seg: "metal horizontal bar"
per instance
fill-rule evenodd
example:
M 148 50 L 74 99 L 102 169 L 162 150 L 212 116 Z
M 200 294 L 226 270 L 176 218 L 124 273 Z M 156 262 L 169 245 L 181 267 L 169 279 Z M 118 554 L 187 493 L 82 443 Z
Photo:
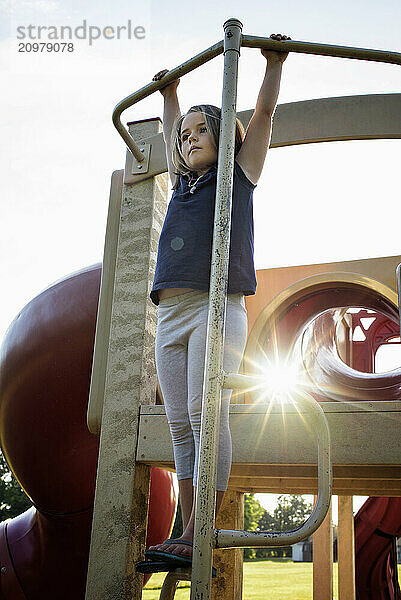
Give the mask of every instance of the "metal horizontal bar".
M 354 59 L 389 63 L 401 65 L 401 53 L 380 50 L 341 46 L 291 40 L 285 40 L 279 41 L 257 36 L 243 35 L 240 46 L 252 48 L 262 48 L 272 50 L 279 50 L 287 52 L 291 52 Z
M 241 35 L 241 47 L 259 48 L 309 54 L 382 62 L 401 65 L 401 53 L 370 49 L 365 49 L 291 40 L 285 41 L 280 41 L 262 37 L 246 35 Z M 211 60 L 223 52 L 224 48 L 224 41 L 222 40 L 170 71 L 160 80 L 148 84 L 136 92 L 127 97 L 117 104 L 113 112 L 112 120 L 117 130 L 136 159 L 140 163 L 144 161 L 144 156 L 126 129 L 121 122 L 121 114 L 127 109 L 182 76 Z
M 247 390 L 257 388 L 263 388 L 267 383 L 266 377 L 258 376 L 252 376 L 240 374 L 228 373 L 228 374 L 223 372 L 223 383 L 222 387 L 226 389 L 240 389 Z
M 123 111 L 169 84 L 175 80 L 188 73 L 219 55 L 223 53 L 224 45 L 223 39 L 217 43 L 170 71 L 158 81 L 152 82 L 142 88 L 119 102 L 114 109 L 112 119 L 115 126 L 131 152 L 139 162 L 144 162 L 144 157 L 128 132 L 121 122 L 121 115 Z

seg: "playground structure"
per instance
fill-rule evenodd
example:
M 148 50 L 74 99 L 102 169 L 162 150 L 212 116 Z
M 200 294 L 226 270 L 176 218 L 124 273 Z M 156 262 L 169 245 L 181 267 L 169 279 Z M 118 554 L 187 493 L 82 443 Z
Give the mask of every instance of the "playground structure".
M 3 449 L 14 473 L 37 507 L 0 526 L 1 596 L 4 600 L 84 599 L 98 442 L 86 429 L 85 419 L 101 266 L 96 264 L 51 286 L 26 306 L 11 325 L 2 347 L 0 389 L 1 439 Z M 371 376 L 364 392 L 384 400 L 381 425 L 371 401 L 350 404 L 348 413 L 344 414 L 344 404 L 324 402 L 333 441 L 334 489 L 339 495 L 339 572 L 340 598 L 350 599 L 354 582 L 352 541 L 353 535 L 351 493 L 401 496 L 398 442 L 399 407 L 385 398 L 397 397 L 396 381 L 401 375 L 397 373 Z M 269 311 L 283 288 L 292 290 L 291 310 L 279 330 L 282 342 L 294 329 L 292 321 L 309 320 L 312 296 L 314 308 L 333 304 L 332 297 L 336 296 L 351 304 L 360 302 L 381 311 L 369 314 L 369 319 L 377 318 L 366 331 L 367 340 L 353 340 L 355 330 L 367 315 L 365 310 L 345 315 L 336 339 L 341 356 L 358 371 L 356 380 L 342 379 L 342 392 L 347 394 L 347 383 L 364 383 L 364 372 L 372 371 L 372 360 L 378 345 L 398 334 L 398 323 L 386 315 L 376 278 L 381 277 L 394 287 L 394 268 L 400 257 L 257 271 L 262 290 L 267 283 L 272 290 L 265 300 L 257 294 L 248 310 L 250 324 L 258 316 Z M 234 429 L 234 462 L 228 498 L 219 517 L 220 526 L 241 526 L 242 491 L 316 492 L 316 474 L 313 449 L 305 443 L 305 427 L 296 423 L 294 414 L 286 414 L 288 428 L 283 430 L 282 414 L 271 414 L 264 433 L 249 464 L 249 440 L 243 440 L 243 434 L 266 419 L 265 405 L 237 404 L 246 398 L 235 397 L 230 420 Z M 380 590 L 381 595 L 372 598 L 395 598 L 390 558 L 395 537 L 401 530 L 401 499 L 393 498 L 370 498 L 355 518 L 355 573 L 359 598 L 371 598 L 369 590 Z M 147 463 L 173 469 L 172 450 L 163 406 L 143 406 L 137 454 L 147 452 Z M 234 585 L 240 599 L 241 579 L 241 557 L 238 550 L 220 550 L 215 553 L 214 561 L 219 571 L 218 587 L 211 590 L 220 597 L 228 597 Z M 149 519 L 153 532 L 147 546 L 167 537 L 172 516 L 167 481 L 154 490 L 152 483 Z M 331 569 L 329 520 L 315 534 L 314 543 L 319 560 L 315 560 L 316 598 L 330 598 Z M 338 273 L 356 285 L 362 271 L 371 288 L 369 300 L 356 289 L 353 298 L 337 283 L 333 288 Z M 373 442 L 364 449 L 373 464 L 357 466 L 349 452 L 350 438 L 355 451 L 371 434 Z M 165 580 L 172 590 L 177 579 L 190 579 L 188 572 L 175 571 Z M 321 347 L 329 349 L 330 308 Z M 301 449 L 310 460 L 308 464 L 298 464 Z M 160 453 L 155 452 L 155 427 Z M 337 464 L 337 450 L 339 464 L 350 458 L 352 465 Z M 317 282 L 320 286 L 320 297 L 315 295 Z M 332 366 L 333 356 L 322 367 Z M 342 329 L 350 331 L 350 335 L 343 336 Z M 343 423 L 351 431 L 341 431 Z
M 327 55 L 390 62 L 401 64 L 401 55 L 394 53 L 311 45 L 295 42 L 280 42 L 273 45 L 272 40 L 241 35 L 242 24 L 237 20 L 231 19 L 224 24 L 225 35 L 224 40 L 168 73 L 162 82 L 148 85 L 118 104 L 113 114 L 113 121 L 134 157 L 125 170 L 131 174 L 124 182 L 139 180 L 136 175 L 138 171 L 150 175 L 150 165 L 153 148 L 150 140 L 140 140 L 141 148 L 134 143 L 135 132 L 131 131 L 132 138 L 122 125 L 120 119 L 122 111 L 145 97 L 224 51 L 224 63 L 221 125 L 218 158 L 215 219 L 209 297 L 208 331 L 206 343 L 206 353 L 198 482 L 196 493 L 195 540 L 192 567 L 191 600 L 206 599 L 210 598 L 210 579 L 213 548 L 289 544 L 306 537 L 322 523 L 330 503 L 331 479 L 330 447 L 326 419 L 319 405 L 303 393 L 297 393 L 296 403 L 310 416 L 314 412 L 314 425 L 312 429 L 318 440 L 318 474 L 319 484 L 317 500 L 311 517 L 297 531 L 282 533 L 255 533 L 240 531 L 214 529 L 214 513 L 216 466 L 215 461 L 219 412 L 220 391 L 224 387 L 232 388 L 260 386 L 262 377 L 250 379 L 248 375 L 225 374 L 222 370 L 222 355 L 228 262 L 234 147 L 234 134 L 238 57 L 241 45 L 299 52 L 308 52 Z M 104 348 L 108 333 L 106 327 L 106 338 L 103 329 L 99 334 L 100 345 L 95 345 L 95 364 L 89 418 L 89 427 L 99 427 L 100 409 L 91 408 L 94 403 L 101 405 L 104 380 L 101 375 L 105 370 L 105 359 L 97 359 L 97 348 Z M 95 508 L 93 531 L 93 556 L 105 550 L 102 535 L 97 533 L 105 513 L 100 506 L 98 516 Z M 90 580 L 98 580 L 99 572 L 94 560 L 90 560 L 88 578 L 88 600 L 96 596 L 90 585 Z M 355 138 L 355 124 L 344 139 Z M 103 487 L 102 471 L 99 463 L 99 485 Z M 356 128 L 368 125 L 358 118 Z M 322 138 L 322 123 L 318 121 L 320 126 L 320 140 L 329 138 Z M 141 452 L 140 456 L 146 463 L 146 454 Z M 287 143 L 294 143 L 288 130 L 289 137 Z M 375 137 L 371 130 L 365 137 Z M 390 129 L 389 136 L 394 137 L 394 129 Z M 105 282 L 105 289 L 111 286 Z M 97 362 L 103 367 L 97 369 Z
M 173 468 L 171 447 L 163 407 L 155 406 L 156 390 L 153 350 L 156 317 L 148 297 L 154 272 L 158 236 L 166 207 L 166 166 L 158 119 L 131 123 L 129 132 L 145 152 L 135 154 L 136 162 L 128 152 L 126 171 L 113 173 L 97 327 L 88 422 L 92 433 L 101 433 L 98 470 L 86 600 L 140 599 L 142 592 L 142 577 L 134 572 L 134 563 L 143 557 L 150 464 Z M 396 322 L 395 268 L 401 257 L 273 270 L 267 279 L 259 271 L 257 295 L 247 299 L 250 331 L 243 370 L 249 374 L 256 352 L 271 347 L 272 333 L 278 337 L 280 349 L 292 349 L 302 358 L 317 357 L 309 372 L 330 427 L 334 470 L 333 491 L 341 495 L 362 494 L 401 496 L 399 423 L 401 417 L 398 403 L 401 374 L 365 377 L 345 368 L 347 357 L 346 343 L 339 371 L 335 352 L 325 353 L 325 342 L 333 338 L 333 326 L 343 337 L 347 327 L 340 309 L 354 306 L 370 309 Z M 235 395 L 231 423 L 234 445 L 234 459 L 230 489 L 217 526 L 240 528 L 242 491 L 316 491 L 315 450 L 306 440 L 312 437 L 293 409 L 246 403 L 245 395 Z M 399 120 L 400 94 L 316 100 L 279 106 L 276 112 L 271 146 L 349 139 L 401 138 Z M 218 559 L 219 581 L 215 582 L 220 600 L 241 598 L 241 558 L 237 550 L 223 550 Z M 209 558 L 201 558 L 200 573 L 210 572 L 212 537 L 216 536 L 218 547 L 239 547 L 231 530 L 213 531 L 213 521 L 207 533 Z M 210 597 L 209 574 L 194 583 L 191 598 L 199 598 L 203 586 Z M 280 49 L 304 52 L 307 45 L 297 42 L 279 43 Z M 329 598 L 330 591 L 320 584 L 314 598 Z M 382 59 L 400 64 L 400 55 L 381 53 Z M 216 290 L 224 304 L 225 286 L 221 278 Z M 276 49 L 278 43 L 260 38 L 260 44 Z M 171 80 L 192 69 L 170 71 Z M 260 538 L 253 537 L 243 545 L 259 545 Z M 357 397 L 347 395 L 357 380 Z M 118 516 L 114 510 L 116 496 L 121 504 Z M 371 54 L 369 60 L 378 60 L 376 51 L 362 51 Z M 331 396 L 332 384 L 343 384 Z M 282 429 L 283 409 L 286 415 L 286 431 Z M 246 126 L 250 114 L 240 115 Z M 206 516 L 210 525 L 213 515 L 212 509 Z M 384 390 L 384 397 L 376 398 L 378 390 Z M 195 552 L 192 578 L 197 569 Z M 322 45 L 312 50 L 324 54 Z M 258 441 L 251 449 L 249 439 Z M 321 338 L 321 331 L 332 332 Z M 158 444 L 153 444 L 156 430 Z

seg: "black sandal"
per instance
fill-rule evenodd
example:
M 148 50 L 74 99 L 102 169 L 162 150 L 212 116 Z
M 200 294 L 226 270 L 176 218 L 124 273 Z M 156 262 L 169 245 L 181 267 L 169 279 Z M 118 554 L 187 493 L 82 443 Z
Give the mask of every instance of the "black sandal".
M 192 567 L 192 557 L 187 557 L 163 551 L 157 550 L 145 550 L 145 556 L 155 563 L 160 562 L 167 562 L 170 566 L 175 565 L 171 568 L 184 567 Z M 188 546 L 193 547 L 192 542 L 186 540 L 174 539 L 167 539 L 162 543 L 168 545 L 184 545 Z M 215 567 L 212 567 L 212 578 L 217 577 L 217 571 Z

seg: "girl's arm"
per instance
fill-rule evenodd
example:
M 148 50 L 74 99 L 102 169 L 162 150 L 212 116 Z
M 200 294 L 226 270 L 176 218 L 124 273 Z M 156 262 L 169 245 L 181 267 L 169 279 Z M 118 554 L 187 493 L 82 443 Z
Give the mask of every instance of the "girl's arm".
M 163 135 L 166 147 L 166 155 L 170 179 L 173 187 L 176 184 L 177 176 L 174 172 L 175 169 L 172 160 L 171 137 L 173 126 L 176 119 L 181 114 L 179 104 L 177 93 L 177 88 L 180 80 L 178 79 L 169 85 L 161 89 L 160 91 L 164 99 L 163 124 Z M 167 70 L 162 70 L 153 77 L 154 82 L 160 79 L 169 71 Z
M 247 128 L 244 141 L 237 155 L 236 159 L 239 164 L 250 181 L 256 185 L 262 172 L 266 154 L 269 145 L 271 133 L 272 118 L 276 105 L 279 92 L 282 68 L 282 65 L 288 54 L 285 52 L 267 51 L 262 49 L 261 53 L 267 59 L 266 71 L 258 97 L 255 109 Z M 286 36 L 270 36 L 278 39 L 291 39 Z

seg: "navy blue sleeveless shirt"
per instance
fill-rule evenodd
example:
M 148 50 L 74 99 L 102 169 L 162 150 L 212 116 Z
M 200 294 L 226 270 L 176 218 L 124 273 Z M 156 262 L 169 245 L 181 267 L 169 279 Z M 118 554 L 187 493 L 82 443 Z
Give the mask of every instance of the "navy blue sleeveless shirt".
M 179 186 L 173 193 L 164 222 L 159 241 L 156 270 L 150 297 L 154 304 L 159 305 L 158 290 L 165 288 L 191 288 L 199 290 L 209 290 L 210 271 L 214 218 L 217 171 L 216 164 L 197 182 L 195 191 L 191 194 L 188 179 L 180 176 Z M 248 296 L 256 293 L 256 278 L 254 266 L 253 190 L 256 186 L 250 182 L 236 161 L 234 166 L 230 253 L 229 258 L 228 293 L 243 293 Z

